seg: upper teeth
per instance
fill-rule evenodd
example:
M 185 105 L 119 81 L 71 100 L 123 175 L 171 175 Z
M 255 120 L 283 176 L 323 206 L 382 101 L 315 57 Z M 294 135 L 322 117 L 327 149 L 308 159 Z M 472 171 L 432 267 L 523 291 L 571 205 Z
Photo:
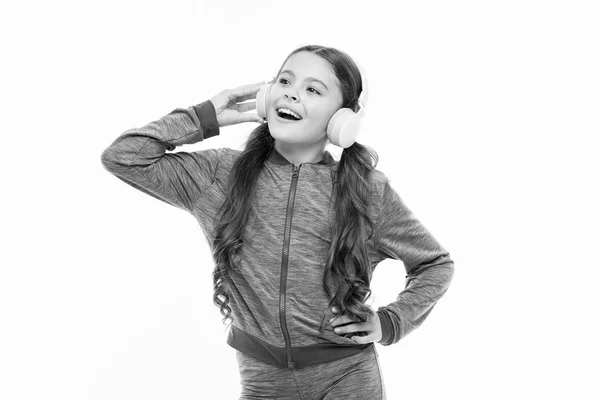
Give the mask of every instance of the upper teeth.
M 277 111 L 289 114 L 294 116 L 299 119 L 301 119 L 301 117 L 296 113 L 291 110 L 290 110 L 286 108 L 281 108 Z

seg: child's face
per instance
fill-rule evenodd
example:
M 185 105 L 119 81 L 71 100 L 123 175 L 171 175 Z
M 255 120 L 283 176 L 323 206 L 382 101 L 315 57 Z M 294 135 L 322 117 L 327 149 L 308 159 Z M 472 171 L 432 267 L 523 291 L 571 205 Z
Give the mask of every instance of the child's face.
M 302 145 L 321 144 L 327 141 L 326 128 L 331 117 L 342 105 L 343 101 L 338 79 L 334 74 L 328 61 L 310 52 L 302 51 L 292 55 L 287 61 L 273 83 L 267 99 L 267 119 L 271 135 L 277 140 L 292 144 Z M 302 118 L 298 121 L 286 120 L 279 116 L 277 112 L 278 107 L 285 107 L 295 112 Z

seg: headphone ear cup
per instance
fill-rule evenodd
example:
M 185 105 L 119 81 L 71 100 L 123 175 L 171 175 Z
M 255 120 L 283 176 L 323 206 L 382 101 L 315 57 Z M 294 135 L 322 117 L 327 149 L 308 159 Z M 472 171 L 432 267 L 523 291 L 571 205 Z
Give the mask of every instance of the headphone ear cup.
M 266 108 L 268 95 L 271 83 L 267 83 L 262 86 L 257 93 L 256 100 L 256 107 L 257 113 L 261 118 L 266 118 Z
M 361 121 L 361 117 L 348 108 L 341 108 L 333 115 L 328 124 L 327 129 L 327 135 L 332 144 L 344 148 L 350 147 L 356 140 L 356 138 L 360 129 Z

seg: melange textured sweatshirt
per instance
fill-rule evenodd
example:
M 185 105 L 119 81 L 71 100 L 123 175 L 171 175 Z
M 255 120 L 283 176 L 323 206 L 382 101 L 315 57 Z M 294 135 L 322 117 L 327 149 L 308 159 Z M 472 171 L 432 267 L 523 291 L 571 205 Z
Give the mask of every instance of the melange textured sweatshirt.
M 328 307 L 328 300 L 322 282 L 327 251 L 332 242 L 328 234 L 332 212 L 329 201 L 338 162 L 327 151 L 320 162 L 294 165 L 273 149 L 258 178 L 255 197 L 244 234 L 243 247 L 235 259 L 237 270 L 229 272 L 233 282 L 229 305 L 234 319 L 226 342 L 235 349 L 268 363 L 284 368 L 298 368 L 350 356 L 366 349 L 375 343 L 359 344 L 351 339 L 335 333 L 330 325 L 321 333 L 319 327 L 322 315 L 326 313 L 325 322 L 336 315 Z M 208 149 L 192 152 L 172 152 L 176 147 L 201 141 L 220 134 L 213 103 L 207 101 L 187 108 L 177 108 L 165 116 L 142 127 L 126 130 L 101 154 L 103 167 L 129 185 L 194 215 L 211 246 L 218 211 L 225 198 L 229 173 L 241 151 L 227 148 Z M 422 323 L 448 288 L 453 276 L 454 264 L 449 254 L 414 216 L 380 170 L 372 174 L 370 215 L 374 223 L 374 236 L 367 242 L 371 263 L 370 277 L 380 261 L 390 258 L 402 261 L 407 273 L 403 289 L 392 303 L 377 309 L 383 335 L 379 343 L 385 346 L 396 343 Z

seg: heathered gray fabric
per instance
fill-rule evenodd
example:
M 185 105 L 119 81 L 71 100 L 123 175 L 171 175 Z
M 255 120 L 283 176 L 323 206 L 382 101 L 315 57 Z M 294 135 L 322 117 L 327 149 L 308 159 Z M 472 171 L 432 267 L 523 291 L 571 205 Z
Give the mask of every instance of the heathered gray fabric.
M 240 377 L 241 393 L 239 400 L 264 399 L 291 400 L 311 400 L 315 399 L 324 400 L 386 400 L 385 384 L 379 362 L 379 356 L 374 345 L 368 349 L 352 356 L 295 370 L 278 368 L 255 359 L 239 351 L 236 352 Z
M 220 133 L 212 103 L 208 101 L 195 106 L 175 109 L 167 115 L 140 128 L 128 129 L 102 152 L 101 161 L 107 170 L 131 186 L 167 203 L 191 213 L 199 223 L 210 245 L 216 214 L 225 197 L 228 174 L 240 151 L 228 148 L 208 149 L 192 152 L 166 153 L 182 145 L 195 143 Z M 396 301 L 378 309 L 383 331 L 382 345 L 393 345 L 421 324 L 447 289 L 453 277 L 454 265 L 447 250 L 442 247 L 406 206 L 385 175 L 377 170 L 373 175 L 371 204 L 369 212 L 375 223 L 375 237 L 368 242 L 372 264 L 371 275 L 381 260 L 391 258 L 403 261 L 407 274 L 406 282 L 395 282 L 400 292 Z M 259 177 L 256 196 L 246 229 L 241 254 L 236 260 L 241 273 L 232 273 L 233 285 L 230 302 L 236 327 L 275 346 L 285 346 L 279 319 L 279 291 L 283 236 L 293 165 L 267 161 Z M 287 279 L 286 319 L 292 346 L 307 346 L 318 343 L 356 344 L 352 339 L 335 334 L 330 326 L 322 333 L 317 331 L 322 313 L 326 313 L 326 321 L 335 316 L 327 306 L 326 291 L 321 287 L 326 250 L 331 243 L 328 232 L 331 215 L 329 203 L 332 187 L 332 177 L 338 164 L 326 153 L 331 163 L 303 163 L 300 168 L 294 207 Z M 201 261 L 213 271 L 214 264 Z

